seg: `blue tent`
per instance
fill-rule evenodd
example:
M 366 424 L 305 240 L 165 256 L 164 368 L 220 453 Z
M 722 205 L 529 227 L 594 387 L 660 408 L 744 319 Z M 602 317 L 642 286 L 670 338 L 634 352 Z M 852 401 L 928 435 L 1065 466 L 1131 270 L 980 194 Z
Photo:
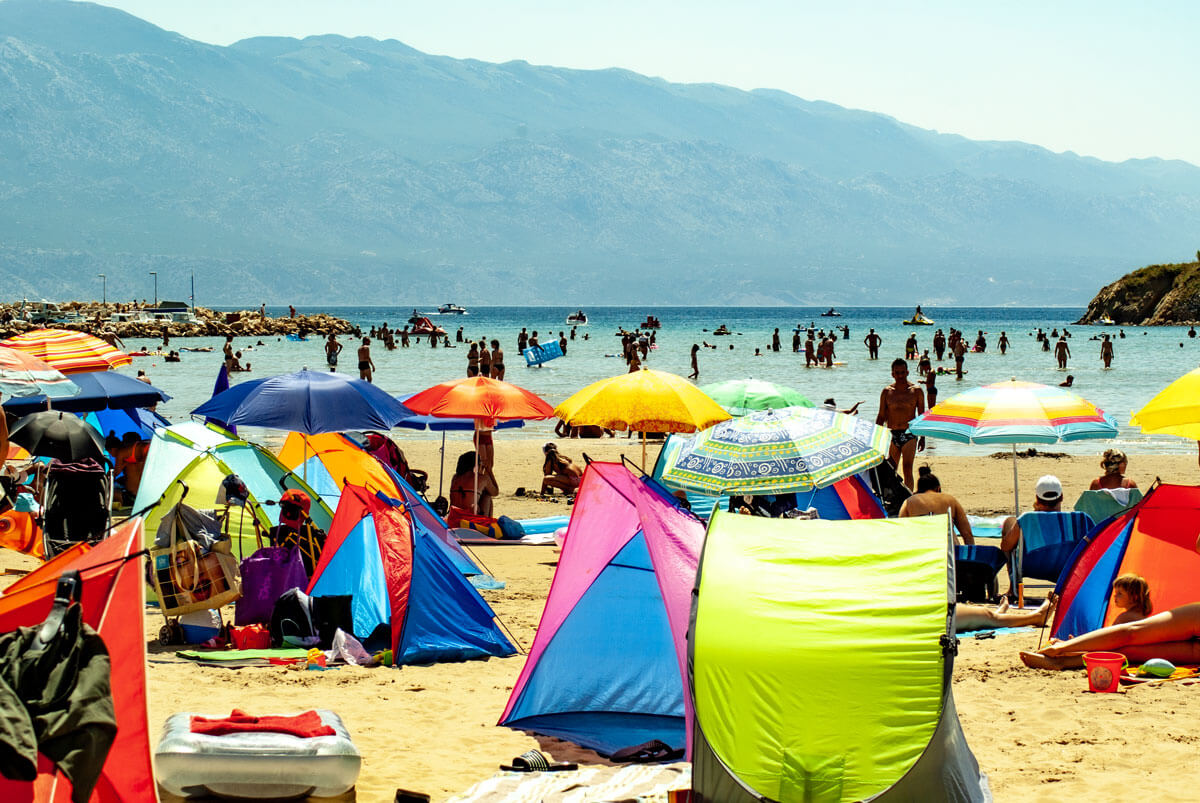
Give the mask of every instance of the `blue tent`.
M 353 634 L 366 640 L 387 632 L 397 665 L 514 655 L 515 648 L 499 629 L 492 610 L 444 552 L 437 538 L 421 527 L 414 526 L 408 506 L 356 486 L 345 486 L 323 553 L 307 591 L 314 596 L 352 595 Z

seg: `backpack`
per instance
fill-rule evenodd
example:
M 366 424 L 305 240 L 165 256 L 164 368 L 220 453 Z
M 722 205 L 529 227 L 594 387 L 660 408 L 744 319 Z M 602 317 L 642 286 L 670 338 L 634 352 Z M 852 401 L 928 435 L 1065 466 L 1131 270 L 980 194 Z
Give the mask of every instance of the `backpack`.
M 319 640 L 313 624 L 310 598 L 298 588 L 292 588 L 282 594 L 276 602 L 272 614 L 269 628 L 272 644 L 282 646 L 311 647 L 316 645 Z

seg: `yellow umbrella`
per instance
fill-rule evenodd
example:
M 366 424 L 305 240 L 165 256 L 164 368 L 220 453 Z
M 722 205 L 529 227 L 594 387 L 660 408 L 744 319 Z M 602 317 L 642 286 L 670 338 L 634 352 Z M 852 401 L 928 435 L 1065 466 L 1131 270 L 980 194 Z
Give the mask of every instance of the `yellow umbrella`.
M 1140 427 L 1142 432 L 1150 434 L 1169 434 L 1200 441 L 1200 368 L 1186 374 L 1168 385 L 1132 416 L 1131 425 Z
M 580 390 L 555 408 L 554 414 L 571 426 L 599 426 L 613 430 L 642 432 L 642 465 L 645 466 L 645 432 L 695 432 L 729 419 L 730 415 L 711 398 L 679 375 L 645 368 L 638 371 L 598 381 Z

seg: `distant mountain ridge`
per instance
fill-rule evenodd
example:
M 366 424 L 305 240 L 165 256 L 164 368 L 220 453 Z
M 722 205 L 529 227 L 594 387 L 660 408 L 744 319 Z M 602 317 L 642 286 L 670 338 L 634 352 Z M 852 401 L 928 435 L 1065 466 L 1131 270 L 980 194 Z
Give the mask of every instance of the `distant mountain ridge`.
M 178 296 L 194 270 L 203 302 L 384 303 L 451 298 L 462 303 L 1080 303 L 1094 286 L 1152 259 L 1193 252 L 1200 236 L 1200 167 L 1156 159 L 1109 163 L 1020 143 L 978 142 L 908 126 L 890 117 L 799 99 L 783 92 L 671 83 L 622 70 L 582 71 L 429 56 L 393 40 L 329 36 L 247 39 L 225 48 L 195 42 L 108 7 L 57 0 L 1 0 L 0 22 L 0 262 L 9 294 L 60 297 L 96 295 L 96 273 L 106 273 L 111 297 L 147 296 L 149 270 L 158 270 L 160 295 Z

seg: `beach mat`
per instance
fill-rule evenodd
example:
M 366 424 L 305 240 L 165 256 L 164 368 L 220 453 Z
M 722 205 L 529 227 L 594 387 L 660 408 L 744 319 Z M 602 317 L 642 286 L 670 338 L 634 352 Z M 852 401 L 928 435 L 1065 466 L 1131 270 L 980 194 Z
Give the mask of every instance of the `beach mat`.
M 194 662 L 203 666 L 217 666 L 227 668 L 267 667 L 278 665 L 272 663 L 270 659 L 283 660 L 302 660 L 307 657 L 308 650 L 301 648 L 274 648 L 270 649 L 240 650 L 182 650 L 175 653 L 177 657 Z
M 959 639 L 970 638 L 978 638 L 981 634 L 988 633 L 1000 635 L 1035 632 L 1041 628 L 1032 626 L 1026 626 L 1022 627 L 986 628 L 985 629 L 960 632 L 956 634 Z
M 595 803 L 606 801 L 639 801 L 667 803 L 669 791 L 691 789 L 691 764 L 684 762 L 620 766 L 585 766 L 576 771 L 562 772 L 500 773 L 478 783 L 462 794 L 449 798 L 448 803 L 465 803 L 477 801 L 496 803 Z

